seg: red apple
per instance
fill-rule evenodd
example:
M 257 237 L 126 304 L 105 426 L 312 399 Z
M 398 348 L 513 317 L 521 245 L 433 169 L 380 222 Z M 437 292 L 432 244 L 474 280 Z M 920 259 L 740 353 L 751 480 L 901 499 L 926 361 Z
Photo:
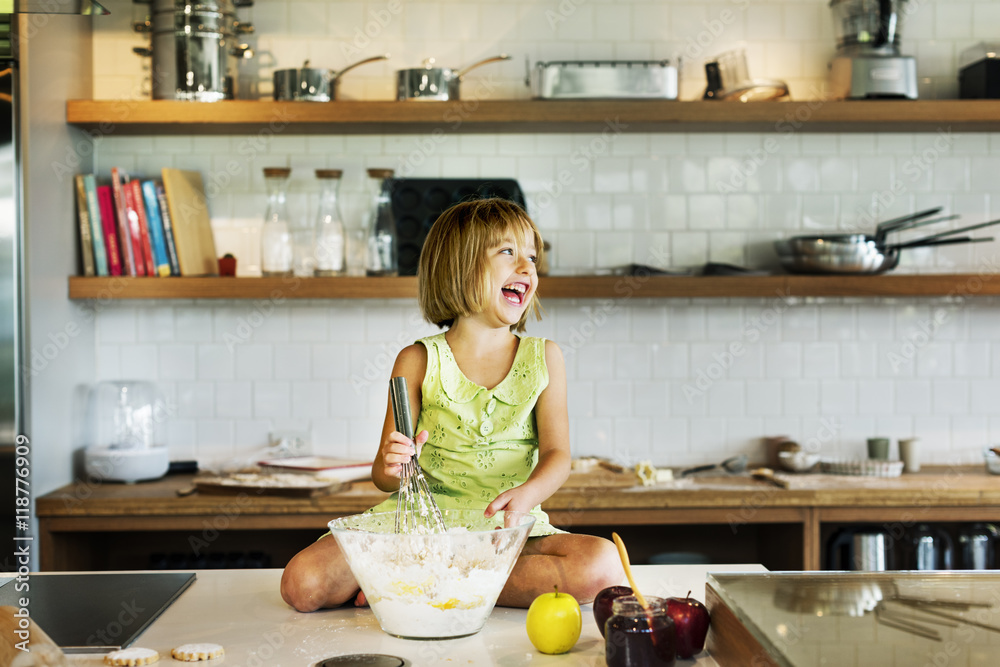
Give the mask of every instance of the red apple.
M 612 610 L 612 605 L 614 600 L 619 597 L 632 595 L 633 591 L 630 587 L 618 585 L 606 588 L 600 591 L 595 598 L 593 602 L 593 613 L 601 634 L 603 638 L 605 631 L 605 622 L 613 615 Z
M 710 616 L 709 612 L 703 603 L 691 597 L 689 591 L 686 598 L 669 597 L 666 601 L 666 611 L 675 623 L 677 642 L 677 656 L 684 659 L 689 658 L 703 650 L 710 623 Z

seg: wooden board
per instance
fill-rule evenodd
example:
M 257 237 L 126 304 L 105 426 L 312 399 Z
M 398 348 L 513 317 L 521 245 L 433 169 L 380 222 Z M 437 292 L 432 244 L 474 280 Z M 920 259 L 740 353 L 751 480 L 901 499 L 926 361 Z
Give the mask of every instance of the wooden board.
M 616 472 L 596 465 L 593 469 L 578 471 L 572 471 L 569 477 L 561 488 L 566 489 L 592 488 L 596 487 L 605 488 L 626 488 L 638 485 L 639 481 L 634 472 L 630 471 L 622 472 Z
M 709 609 L 711 620 L 706 646 L 711 656 L 720 667 L 778 667 L 778 664 L 739 620 L 731 609 L 724 603 L 719 595 L 710 584 L 706 584 L 706 605 Z
M 260 475 L 239 479 L 211 476 L 193 479 L 193 485 L 199 493 L 214 495 L 234 495 L 242 493 L 254 495 L 269 495 L 305 498 L 323 496 L 337 491 L 344 486 L 344 482 L 327 480 L 313 480 L 301 475 L 287 473 L 274 475 Z M 297 476 L 298 480 L 290 479 Z
M 182 276 L 219 276 L 218 264 L 208 205 L 200 172 L 166 168 L 162 168 L 162 176 L 175 240 L 175 244 Z

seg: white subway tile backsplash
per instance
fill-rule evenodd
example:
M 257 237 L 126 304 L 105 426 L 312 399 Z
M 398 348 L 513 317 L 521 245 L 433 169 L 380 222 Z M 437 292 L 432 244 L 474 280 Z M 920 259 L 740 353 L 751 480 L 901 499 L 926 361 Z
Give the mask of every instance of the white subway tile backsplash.
M 409 176 L 516 177 L 528 198 L 528 209 L 553 245 L 551 264 L 556 272 L 637 263 L 675 269 L 722 261 L 754 267 L 776 266 L 772 239 L 833 230 L 869 232 L 877 220 L 937 205 L 963 216 L 954 227 L 1000 216 L 995 174 L 1000 170 L 1000 133 L 914 132 L 858 133 L 799 132 L 647 132 L 503 133 L 449 132 L 428 151 L 425 134 L 272 136 L 107 136 L 95 142 L 95 167 L 104 178 L 112 165 L 148 177 L 169 165 L 205 173 L 219 251 L 236 249 L 243 272 L 253 265 L 260 219 L 265 203 L 261 166 L 290 165 L 295 169 L 290 201 L 295 215 L 311 216 L 315 208 L 315 167 L 343 168 L 342 200 L 346 218 L 360 223 L 368 207 L 364 167 L 392 167 Z M 1000 374 L 1000 302 L 979 296 L 961 301 L 834 299 L 802 300 L 780 300 L 693 300 L 622 298 L 611 302 L 546 300 L 546 319 L 528 330 L 559 342 L 566 357 L 574 454 L 654 459 L 657 463 L 693 464 L 750 447 L 763 434 L 781 434 L 816 443 L 824 453 L 864 456 L 864 439 L 876 433 L 919 436 L 930 461 L 976 455 L 986 437 L 1000 441 L 1000 418 L 993 418 Z M 411 301 L 284 301 L 113 304 L 96 312 L 96 377 L 140 377 L 155 380 L 177 401 L 178 413 L 167 429 L 173 455 L 220 459 L 262 447 L 270 430 L 283 426 L 312 430 L 316 451 L 368 459 L 374 454 L 385 411 L 385 383 L 398 349 L 438 329 L 423 322 Z M 344 79 L 340 92 L 353 99 L 393 99 L 393 72 L 430 56 L 452 68 L 507 50 L 516 59 L 471 72 L 464 93 L 486 80 L 497 84 L 493 99 L 528 97 L 517 52 L 534 59 L 685 57 L 680 90 L 690 100 L 704 90 L 703 60 L 731 48 L 744 47 L 752 76 L 786 79 L 798 99 L 821 96 L 834 39 L 830 7 L 819 0 L 740 3 L 646 2 L 562 3 L 410 2 L 383 27 L 376 20 L 382 4 L 318 1 L 287 4 L 266 0 L 253 7 L 258 52 L 270 52 L 274 66 L 260 66 L 261 94 L 269 94 L 271 69 L 312 64 L 336 68 L 377 52 L 393 52 L 393 62 L 365 66 Z M 997 2 L 922 2 L 903 19 L 904 51 L 918 56 L 923 95 L 955 94 L 957 55 L 969 44 L 996 34 L 1000 18 Z M 94 97 L 142 98 L 142 59 L 121 56 L 143 40 L 132 33 L 126 10 L 94 28 Z M 997 271 L 996 244 L 906 251 L 898 271 Z M 825 418 L 837 422 L 833 437 L 820 438 Z M 363 50 L 350 46 L 360 35 L 372 40 Z

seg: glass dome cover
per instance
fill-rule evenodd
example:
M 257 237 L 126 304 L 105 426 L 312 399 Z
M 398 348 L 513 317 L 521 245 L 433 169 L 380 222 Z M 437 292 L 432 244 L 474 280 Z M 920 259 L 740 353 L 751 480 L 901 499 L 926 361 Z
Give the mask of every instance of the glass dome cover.
M 88 398 L 88 440 L 85 459 L 88 474 L 109 480 L 134 481 L 157 478 L 165 474 L 170 464 L 164 434 L 167 412 L 165 403 L 156 385 L 150 382 L 130 380 L 112 380 L 97 383 L 91 387 Z

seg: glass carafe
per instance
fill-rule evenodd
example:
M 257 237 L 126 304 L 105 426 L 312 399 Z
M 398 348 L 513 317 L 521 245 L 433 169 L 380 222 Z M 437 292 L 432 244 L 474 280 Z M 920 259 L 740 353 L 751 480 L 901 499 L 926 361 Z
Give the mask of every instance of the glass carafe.
M 337 276 L 344 275 L 346 271 L 345 259 L 345 227 L 339 203 L 339 189 L 342 170 L 334 169 L 317 169 L 315 173 L 321 184 L 321 190 L 318 214 L 315 225 L 315 257 L 316 261 L 315 276 Z
M 263 276 L 292 276 L 293 248 L 286 194 L 291 168 L 264 168 L 264 173 L 268 196 L 268 203 L 261 234 L 261 268 Z
M 369 213 L 367 229 L 368 239 L 366 270 L 367 276 L 398 276 L 398 243 L 396 226 L 392 210 L 390 185 L 394 171 L 389 169 L 368 169 L 369 185 L 372 195 L 372 201 Z

